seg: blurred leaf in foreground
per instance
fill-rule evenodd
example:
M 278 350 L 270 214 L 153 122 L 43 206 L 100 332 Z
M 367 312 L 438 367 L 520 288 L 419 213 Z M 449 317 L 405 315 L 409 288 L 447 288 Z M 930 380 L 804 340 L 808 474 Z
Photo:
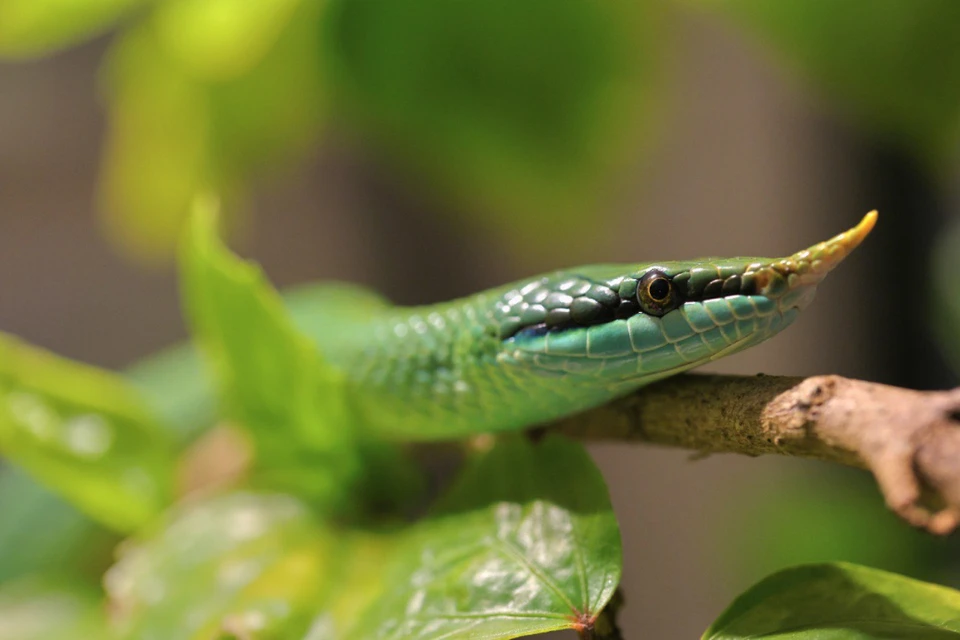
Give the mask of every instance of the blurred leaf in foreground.
M 621 573 L 621 548 L 619 532 L 602 477 L 582 445 L 552 436 L 536 446 L 521 439 L 506 439 L 473 461 L 456 483 L 439 510 L 409 533 L 383 575 L 384 592 L 361 616 L 352 631 L 331 636 L 360 639 L 482 637 L 491 640 L 564 629 L 580 629 L 590 625 L 614 593 Z
M 170 430 L 173 438 L 181 445 L 187 443 L 215 424 L 217 418 L 216 395 L 212 383 L 194 346 L 188 343 L 173 346 L 155 353 L 135 363 L 124 371 L 125 376 L 140 392 L 148 404 Z
M 355 626 L 360 618 L 380 594 L 384 586 L 384 568 L 403 536 L 403 531 L 382 534 L 358 530 L 354 530 L 340 535 L 331 573 L 337 585 L 331 589 L 328 598 L 323 602 L 322 611 L 311 623 L 310 630 L 304 640 L 325 640 L 329 638 L 352 637 L 344 635 L 344 631 Z M 402 588 L 402 584 L 391 586 Z
M 117 530 L 127 532 L 141 527 L 170 502 L 174 462 L 172 441 L 150 414 L 135 391 L 116 375 L 64 359 L 0 334 L 0 452 L 95 519 Z
M 739 640 L 747 638 L 789 638 L 793 640 L 860 640 L 877 639 L 946 640 L 960 635 L 960 592 L 887 572 L 851 564 L 837 563 L 802 566 L 782 571 L 765 579 L 737 598 L 703 635 L 704 640 Z
M 325 364 L 313 344 L 295 328 L 277 292 L 269 285 L 259 268 L 232 255 L 216 236 L 216 215 L 209 205 L 202 205 L 185 235 L 181 264 L 184 304 L 194 335 L 209 361 L 224 402 L 227 417 L 237 420 L 254 440 L 258 480 L 266 486 L 311 494 L 312 498 L 329 506 L 344 500 L 359 473 L 353 426 L 348 409 L 346 388 L 342 375 Z
M 33 579 L 25 579 L 0 585 L 0 640 L 49 640 L 53 638 L 74 638 L 86 640 L 99 640 L 108 638 L 100 594 L 94 589 L 72 586 L 60 580 L 52 581 Z
M 752 27 L 795 68 L 819 85 L 827 95 L 837 100 L 856 122 L 875 132 L 906 144 L 927 160 L 940 162 L 955 153 L 960 127 L 960 47 L 956 32 L 960 17 L 960 4 L 952 0 L 873 0 L 866 2 L 823 0 L 731 0 L 716 5 L 740 17 Z
M 97 582 L 102 571 L 109 563 L 111 550 L 117 539 L 56 495 L 38 484 L 23 471 L 15 467 L 8 466 L 0 470 L 0 577 L 0 583 L 33 574 L 55 572 L 81 578 L 89 578 L 91 583 Z
M 583 230 L 597 224 L 597 212 L 628 155 L 636 152 L 637 135 L 653 93 L 653 66 L 659 34 L 658 3 L 532 0 L 468 2 L 425 0 L 414 2 L 332 0 L 328 54 L 345 99 L 344 108 L 366 137 L 388 153 L 400 171 L 414 172 L 442 194 L 459 200 L 459 210 L 479 214 L 477 221 L 495 227 L 521 243 L 541 238 L 548 224 L 553 241 L 581 239 Z
M 146 4 L 146 0 L 3 0 L 0 4 L 0 56 L 21 57 L 43 55 L 97 35 L 125 14 L 137 7 Z
M 117 629 L 125 638 L 210 640 L 223 637 L 289 638 L 302 637 L 310 619 L 310 613 L 329 585 L 332 540 L 303 505 L 292 497 L 275 494 L 234 493 L 177 508 L 163 524 L 141 542 L 128 542 L 118 562 L 108 573 L 105 580 Z

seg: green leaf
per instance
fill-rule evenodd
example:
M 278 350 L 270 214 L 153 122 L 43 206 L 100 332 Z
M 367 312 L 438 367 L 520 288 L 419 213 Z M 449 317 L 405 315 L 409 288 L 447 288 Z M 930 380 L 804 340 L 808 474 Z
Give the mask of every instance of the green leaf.
M 955 81 L 960 72 L 960 42 L 956 37 L 956 25 L 960 19 L 960 4 L 950 0 L 873 0 L 866 2 L 823 0 L 734 0 L 716 4 L 741 18 L 755 30 L 794 67 L 832 98 L 859 124 L 871 131 L 908 145 L 926 159 L 941 161 L 954 152 L 960 130 L 960 84 Z
M 603 479 L 581 445 L 554 436 L 536 445 L 517 438 L 500 442 L 469 465 L 437 512 L 407 535 L 391 565 L 384 571 L 385 590 L 346 637 L 358 639 L 481 637 L 489 639 L 514 637 L 550 631 L 590 626 L 615 591 L 621 572 L 621 549 L 619 533 Z
M 318 0 L 282 0 L 278 2 L 167 0 L 147 22 L 129 31 L 109 53 L 105 70 L 110 106 L 110 125 L 101 168 L 101 206 L 107 232 L 119 246 L 136 258 L 156 263 L 169 259 L 197 194 L 213 193 L 232 206 L 225 208 L 237 217 L 253 176 L 285 168 L 315 147 L 327 113 L 325 83 L 319 55 L 320 20 L 324 4 Z
M 166 424 L 176 432 L 179 441 L 188 442 L 204 430 L 214 425 L 217 418 L 216 391 L 195 345 L 191 343 L 182 343 L 167 348 L 149 356 L 138 362 L 124 372 L 127 378 L 137 387 L 156 413 L 164 418 Z M 284 307 L 295 327 L 308 338 L 331 329 L 317 319 L 327 319 L 330 314 L 318 313 L 331 303 L 330 293 L 332 289 L 330 283 L 316 283 L 296 286 L 280 292 Z M 371 312 L 388 303 L 366 289 L 343 288 L 345 296 L 356 290 L 357 296 L 337 302 L 349 303 L 349 308 L 359 313 Z
M 19 468 L 9 466 L 0 470 L 0 583 L 34 574 L 54 572 L 96 580 L 109 563 L 116 538 L 55 494 L 41 486 Z
M 328 57 L 345 98 L 344 111 L 374 144 L 387 151 L 398 170 L 413 173 L 443 195 L 456 200 L 460 210 L 479 214 L 476 221 L 504 231 L 528 248 L 540 240 L 548 216 L 552 242 L 582 240 L 582 231 L 597 224 L 597 214 L 623 164 L 636 152 L 639 129 L 655 90 L 653 69 L 658 40 L 659 3 L 532 0 L 488 0 L 481 2 L 418 1 L 414 2 L 332 0 Z
M 170 439 L 149 413 L 138 394 L 120 378 L 102 370 L 65 360 L 25 344 L 9 336 L 0 335 L 0 451 L 45 484 L 64 496 L 92 517 L 117 530 L 130 531 L 141 527 L 170 502 L 174 460 Z
M 325 4 L 319 0 L 297 0 L 296 9 L 273 46 L 258 59 L 257 63 L 229 82 L 214 83 L 210 86 L 212 133 L 212 143 L 215 165 L 212 171 L 222 188 L 238 191 L 251 176 L 262 177 L 276 173 L 302 158 L 316 147 L 328 113 L 326 79 L 319 56 L 321 31 L 319 23 Z
M 332 589 L 323 603 L 322 612 L 314 618 L 305 640 L 318 640 L 343 637 L 346 630 L 356 626 L 364 612 L 380 594 L 384 583 L 384 569 L 403 534 L 403 530 L 391 533 L 378 533 L 359 530 L 352 530 L 339 535 L 335 564 L 331 572 L 336 582 L 336 588 Z
M 93 589 L 76 587 L 57 581 L 33 579 L 26 579 L 0 585 L 0 640 L 49 640 L 53 638 L 81 638 L 85 640 L 95 640 L 108 637 L 105 622 L 97 592 Z
M 0 56 L 17 57 L 43 55 L 97 35 L 133 9 L 146 3 L 145 0 L 3 0 L 0 4 Z
M 217 419 L 216 391 L 193 344 L 186 343 L 173 346 L 146 357 L 124 371 L 124 375 L 140 392 L 147 403 L 163 421 L 179 444 L 187 443 L 204 431 L 214 425 Z
M 210 147 L 211 121 L 209 98 L 203 86 L 192 79 L 164 52 L 148 22 L 128 31 L 108 54 L 105 72 L 109 102 L 109 126 L 101 164 L 100 205 L 107 234 L 133 257 L 158 262 L 169 256 L 179 237 L 191 203 L 198 194 L 212 187 Z
M 157 29 L 164 48 L 196 75 L 212 79 L 224 79 L 238 76 L 257 63 L 274 42 L 302 0 L 167 0 L 158 6 L 155 15 Z
M 278 494 L 233 493 L 177 508 L 160 528 L 142 541 L 125 545 L 119 562 L 108 572 L 105 580 L 116 625 L 124 638 L 174 638 L 196 640 L 222 638 L 301 638 L 310 621 L 311 608 L 324 597 L 330 581 L 332 539 L 303 504 L 291 497 Z
M 960 592 L 887 572 L 846 563 L 803 566 L 782 571 L 765 579 L 740 596 L 703 635 L 704 640 L 729 640 L 751 638 L 789 638 L 793 640 L 857 640 L 901 638 L 915 640 L 960 638 Z
M 196 339 L 209 361 L 223 398 L 227 415 L 241 423 L 254 439 L 260 480 L 269 486 L 310 493 L 317 500 L 330 504 L 346 497 L 345 490 L 359 474 L 345 383 L 341 374 L 324 363 L 312 343 L 296 330 L 278 294 L 267 282 L 259 268 L 234 256 L 221 244 L 215 232 L 216 218 L 211 209 L 199 210 L 185 237 L 181 262 L 185 309 Z

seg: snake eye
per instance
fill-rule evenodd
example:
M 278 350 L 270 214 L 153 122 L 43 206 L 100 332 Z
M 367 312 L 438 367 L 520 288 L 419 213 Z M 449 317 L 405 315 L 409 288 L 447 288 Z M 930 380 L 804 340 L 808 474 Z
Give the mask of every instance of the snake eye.
M 660 271 L 654 270 L 648 272 L 640 279 L 637 289 L 637 298 L 642 311 L 647 314 L 659 317 L 678 306 L 681 302 L 674 286 L 670 279 Z
M 663 277 L 659 277 L 652 280 L 647 286 L 647 292 L 651 300 L 658 302 L 666 301 L 671 291 L 671 286 L 668 280 Z

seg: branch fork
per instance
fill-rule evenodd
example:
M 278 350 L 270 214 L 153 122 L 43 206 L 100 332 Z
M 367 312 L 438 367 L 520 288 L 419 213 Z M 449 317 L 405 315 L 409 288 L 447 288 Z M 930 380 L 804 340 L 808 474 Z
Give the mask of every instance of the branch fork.
M 608 440 L 644 442 L 690 449 L 702 455 L 729 451 L 748 455 L 777 454 L 816 458 L 871 470 L 889 507 L 910 524 L 937 534 L 951 533 L 960 523 L 960 389 L 923 392 L 831 375 L 806 378 L 762 376 L 749 377 L 688 374 L 677 376 L 600 407 L 558 421 L 548 428 L 582 440 Z

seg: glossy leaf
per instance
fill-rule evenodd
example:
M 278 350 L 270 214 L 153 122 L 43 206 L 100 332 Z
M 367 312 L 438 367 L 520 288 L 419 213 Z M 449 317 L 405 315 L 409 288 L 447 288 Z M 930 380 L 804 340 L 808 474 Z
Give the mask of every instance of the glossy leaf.
M 170 501 L 174 461 L 170 439 L 153 418 L 136 392 L 120 378 L 102 370 L 71 362 L 25 344 L 11 337 L 0 335 L 0 450 L 12 461 L 75 504 L 92 517 L 117 530 L 130 531 L 142 526 Z
M 24 579 L 0 585 L 0 640 L 49 640 L 53 638 L 81 638 L 85 640 L 99 640 L 108 638 L 103 609 L 96 590 L 82 587 L 72 587 L 61 580 Z
M 509 638 L 554 630 L 589 627 L 613 594 L 620 577 L 621 550 L 619 532 L 602 477 L 581 445 L 553 436 L 537 445 L 519 439 L 503 441 L 472 462 L 435 514 L 412 530 L 383 576 L 384 592 L 362 616 L 356 628 L 340 637 L 360 639 L 434 639 L 456 637 Z
M 737 598 L 703 636 L 704 640 L 736 640 L 750 638 L 788 638 L 792 640 L 860 640 L 879 639 L 943 640 L 960 637 L 960 592 L 891 573 L 847 563 L 802 566 L 782 571 L 765 579 Z
M 952 0 L 927 0 L 920 2 L 897 0 L 874 0 L 867 2 L 820 0 L 735 0 L 715 4 L 740 17 L 760 34 L 770 47 L 845 109 L 855 122 L 874 132 L 910 146 L 927 159 L 940 160 L 954 152 L 960 130 L 960 83 L 954 81 L 960 72 L 960 43 L 955 36 L 960 13 L 960 5 Z
M 118 19 L 138 6 L 146 4 L 145 0 L 3 0 L 0 4 L 0 55 L 14 57 L 42 55 L 95 36 L 110 26 Z
M 117 564 L 108 572 L 105 582 L 120 637 L 142 640 L 204 640 L 225 637 L 256 638 L 302 638 L 317 600 L 322 599 L 329 583 L 332 539 L 301 503 L 291 497 L 278 494 L 234 493 L 183 506 L 145 540 L 125 546 Z
M 647 99 L 655 93 L 652 67 L 658 42 L 658 3 L 531 0 L 468 2 L 432 0 L 401 4 L 390 0 L 332 1 L 328 54 L 345 98 L 345 111 L 367 138 L 389 154 L 397 168 L 428 182 L 437 192 L 458 201 L 460 211 L 479 212 L 476 222 L 509 229 L 509 236 L 530 249 L 548 224 L 553 242 L 582 237 L 584 226 L 597 224 L 597 213 L 624 160 L 636 150 L 639 126 L 646 115 Z
M 198 211 L 188 231 L 183 247 L 181 265 L 185 307 L 194 334 L 208 359 L 222 396 L 228 416 L 242 424 L 254 439 L 260 480 L 270 486 L 280 486 L 302 492 L 309 491 L 318 501 L 332 503 L 342 498 L 358 472 L 345 384 L 340 373 L 326 365 L 310 341 L 296 330 L 279 297 L 258 268 L 229 253 L 216 236 L 216 216 L 210 208 Z

